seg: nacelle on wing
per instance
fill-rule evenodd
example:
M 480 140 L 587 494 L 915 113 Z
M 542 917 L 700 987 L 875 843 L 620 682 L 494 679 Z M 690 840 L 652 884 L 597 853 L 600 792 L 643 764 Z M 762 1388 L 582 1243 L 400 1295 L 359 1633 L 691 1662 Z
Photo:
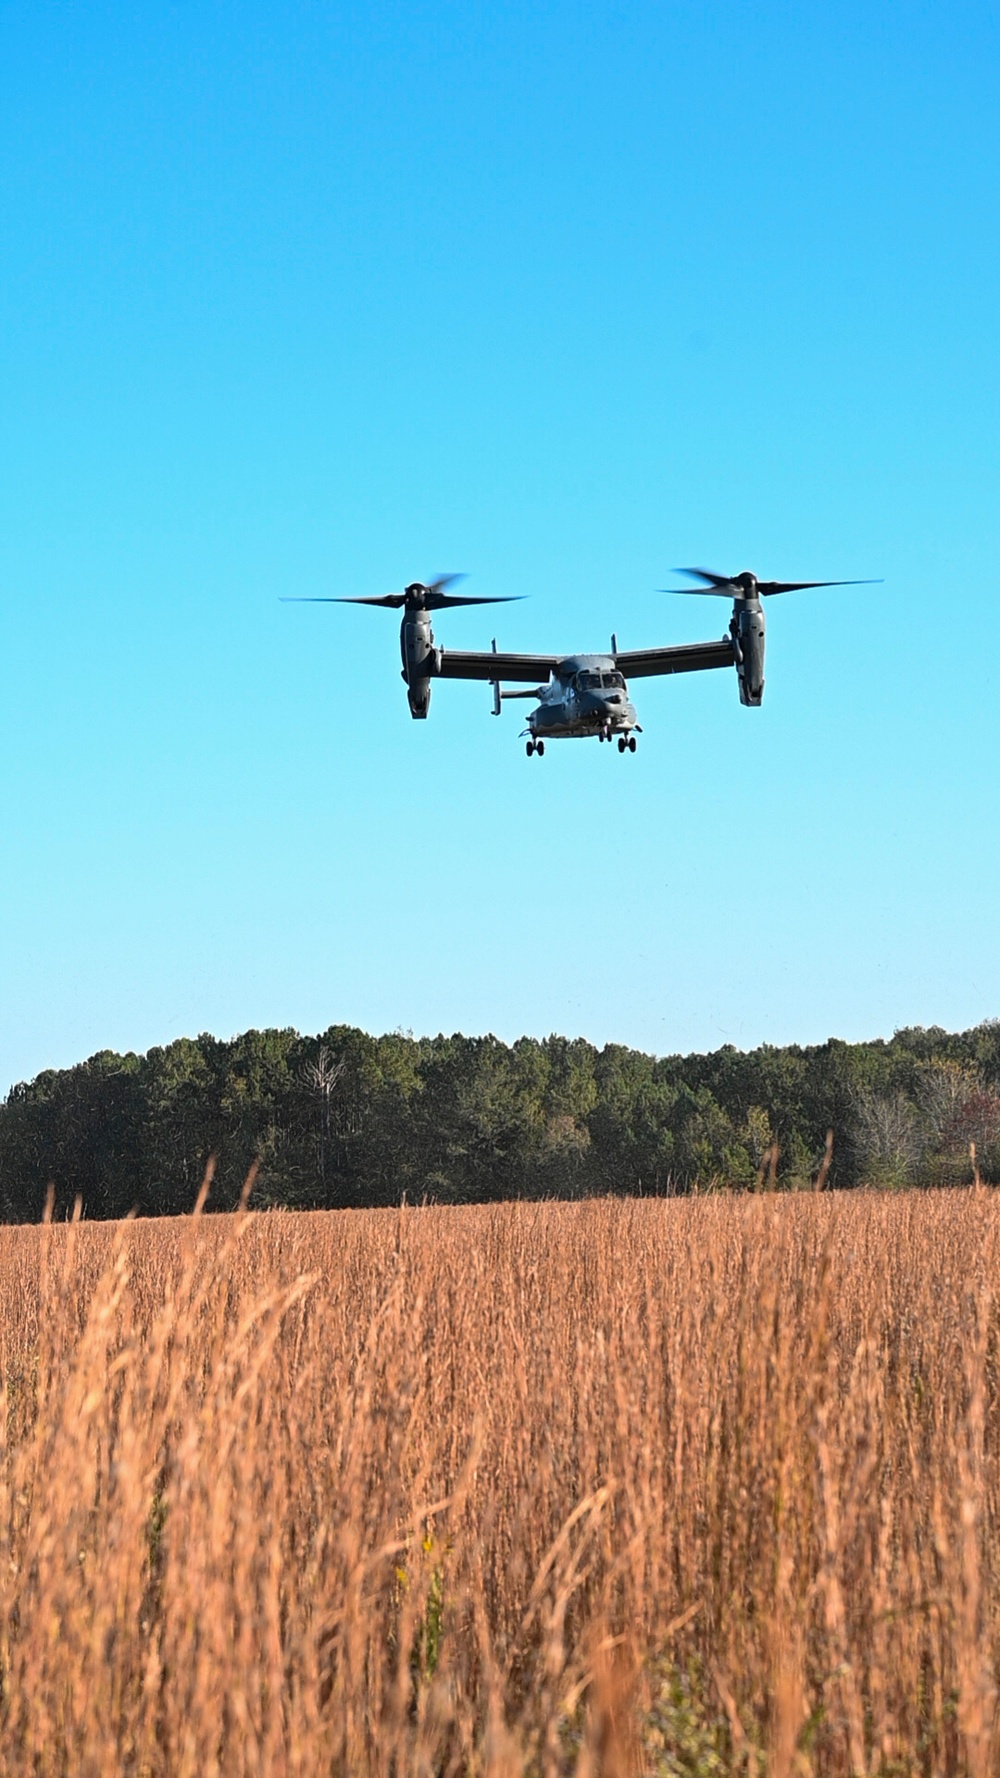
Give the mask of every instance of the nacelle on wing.
M 730 630 L 735 654 L 741 704 L 745 706 L 761 706 L 764 691 L 765 621 L 763 607 L 758 599 L 735 600 Z
M 431 678 L 440 668 L 440 652 L 434 645 L 430 618 L 426 610 L 405 615 L 401 626 L 400 639 L 403 668 L 402 676 L 407 686 L 407 695 L 411 716 L 415 719 L 425 719 L 429 712 L 431 696 Z

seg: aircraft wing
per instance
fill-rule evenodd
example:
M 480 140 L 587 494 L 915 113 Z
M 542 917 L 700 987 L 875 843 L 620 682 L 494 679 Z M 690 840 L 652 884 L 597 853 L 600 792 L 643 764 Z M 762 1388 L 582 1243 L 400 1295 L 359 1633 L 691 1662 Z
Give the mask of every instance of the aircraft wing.
M 491 682 L 507 681 L 544 684 L 558 665 L 561 656 L 519 655 L 496 652 L 471 653 L 442 648 L 438 653 L 437 676 L 445 678 L 475 680 Z
M 732 641 L 727 636 L 719 641 L 665 647 L 631 652 L 619 652 L 614 657 L 616 665 L 628 681 L 637 677 L 669 674 L 735 665 L 735 654 Z

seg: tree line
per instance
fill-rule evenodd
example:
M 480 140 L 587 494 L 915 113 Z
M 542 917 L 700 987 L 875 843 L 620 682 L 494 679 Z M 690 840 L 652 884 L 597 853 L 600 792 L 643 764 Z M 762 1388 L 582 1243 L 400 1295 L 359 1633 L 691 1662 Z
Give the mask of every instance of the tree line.
M 45 1072 L 12 1088 L 0 1109 L 0 1216 L 4 1221 L 37 1220 L 51 1184 L 60 1216 L 80 1197 L 90 1217 L 188 1212 L 212 1155 L 216 1168 L 210 1207 L 231 1208 L 254 1167 L 253 1202 L 262 1206 L 329 1207 L 619 1194 L 665 1195 L 718 1185 L 808 1188 L 822 1165 L 828 1130 L 834 1133 L 830 1186 L 956 1183 L 971 1177 L 970 1143 L 984 1178 L 1000 1180 L 1000 1020 L 957 1034 L 922 1027 L 900 1031 L 887 1041 L 760 1048 L 658 1058 L 625 1047 L 552 1037 L 505 1044 L 493 1037 L 372 1035 L 344 1025 L 310 1038 L 289 1030 L 253 1030 L 226 1042 L 204 1034 L 138 1055 L 102 1051 L 75 1067 Z

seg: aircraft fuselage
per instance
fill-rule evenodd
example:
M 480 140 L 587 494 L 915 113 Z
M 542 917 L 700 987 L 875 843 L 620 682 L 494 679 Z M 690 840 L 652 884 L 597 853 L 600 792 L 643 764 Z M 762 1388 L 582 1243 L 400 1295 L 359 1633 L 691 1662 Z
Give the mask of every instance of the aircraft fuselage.
M 611 655 L 581 655 L 564 659 L 549 683 L 540 690 L 539 702 L 527 717 L 528 730 L 534 739 L 576 738 L 596 736 L 602 739 L 629 735 L 639 727 L 635 709 L 629 698 L 626 681 Z

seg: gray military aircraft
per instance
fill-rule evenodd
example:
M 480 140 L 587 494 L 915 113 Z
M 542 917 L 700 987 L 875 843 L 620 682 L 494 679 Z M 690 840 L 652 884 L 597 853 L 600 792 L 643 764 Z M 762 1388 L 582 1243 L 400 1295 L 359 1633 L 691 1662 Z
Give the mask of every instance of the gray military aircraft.
M 749 571 L 730 577 L 699 568 L 677 570 L 702 584 L 667 591 L 732 598 L 733 610 L 727 633 L 720 640 L 621 652 L 613 634 L 609 654 L 567 655 L 514 654 L 498 651 L 495 639 L 489 652 L 476 653 L 439 648 L 434 641 L 430 614 L 451 607 L 514 601 L 508 597 L 470 597 L 445 591 L 464 576 L 442 575 L 428 585 L 414 581 L 401 592 L 379 597 L 306 597 L 288 602 L 343 602 L 403 610 L 400 634 L 402 670 L 412 717 L 427 718 L 433 679 L 483 680 L 493 687 L 493 714 L 499 716 L 504 699 L 532 699 L 537 705 L 527 716 L 527 754 L 543 756 L 548 739 L 594 737 L 603 743 L 616 741 L 620 753 L 636 751 L 636 734 L 642 732 L 628 694 L 628 679 L 734 666 L 742 705 L 760 706 L 764 689 L 765 620 L 761 599 L 776 594 L 819 587 L 872 584 L 866 581 L 795 582 L 761 581 Z M 529 690 L 503 690 L 504 682 L 531 685 Z

